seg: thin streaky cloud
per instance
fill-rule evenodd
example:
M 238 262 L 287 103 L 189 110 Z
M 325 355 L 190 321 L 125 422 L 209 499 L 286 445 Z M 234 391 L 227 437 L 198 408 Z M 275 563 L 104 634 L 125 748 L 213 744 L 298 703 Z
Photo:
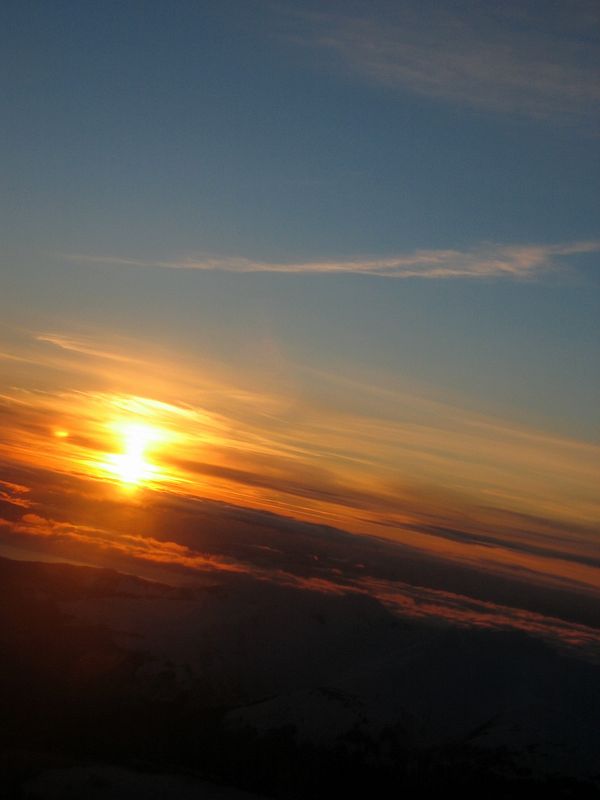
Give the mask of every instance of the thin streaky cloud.
M 499 5 L 457 3 L 450 5 L 426 4 L 426 16 L 423 7 L 407 3 L 381 15 L 370 4 L 361 14 L 329 13 L 295 15 L 296 30 L 294 38 L 300 44 L 333 56 L 339 65 L 378 85 L 460 105 L 525 117 L 574 123 L 592 123 L 597 133 L 600 98 L 600 72 L 598 56 L 598 14 L 583 14 L 585 3 L 555 4 L 542 16 L 512 2 Z
M 504 245 L 488 245 L 469 250 L 419 250 L 412 253 L 380 258 L 359 258 L 343 260 L 320 260 L 297 262 L 270 262 L 240 257 L 188 257 L 177 260 L 149 260 L 115 256 L 80 254 L 64 254 L 64 258 L 75 262 L 130 267 L 149 267 L 182 270 L 214 271 L 242 273 L 333 274 L 359 274 L 396 279 L 403 278 L 442 279 L 458 278 L 469 279 L 491 279 L 500 278 L 516 280 L 533 279 L 541 273 L 561 269 L 561 260 L 575 255 L 600 251 L 600 239 L 562 244 Z
M 76 339 L 65 337 L 59 334 L 49 333 L 35 335 L 35 339 L 40 342 L 50 344 L 59 349 L 82 354 L 83 355 L 125 363 L 137 362 L 140 360 L 115 352 L 101 349 L 80 339 Z

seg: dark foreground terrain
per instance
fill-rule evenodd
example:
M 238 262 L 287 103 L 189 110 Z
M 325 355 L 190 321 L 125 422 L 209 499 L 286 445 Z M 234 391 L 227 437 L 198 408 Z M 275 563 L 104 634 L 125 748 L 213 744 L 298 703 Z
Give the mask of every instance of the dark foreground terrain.
M 0 750 L 3 798 L 193 798 L 223 800 L 255 796 L 286 798 L 388 797 L 457 791 L 464 797 L 599 797 L 600 778 L 600 666 L 585 655 L 560 650 L 521 633 L 462 628 L 404 620 L 367 595 L 322 593 L 231 575 L 190 588 L 173 588 L 104 569 L 0 560 Z

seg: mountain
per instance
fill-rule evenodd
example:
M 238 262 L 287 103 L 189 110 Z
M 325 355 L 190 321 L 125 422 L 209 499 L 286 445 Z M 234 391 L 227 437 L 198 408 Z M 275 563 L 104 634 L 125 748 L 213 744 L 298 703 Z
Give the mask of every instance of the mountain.
M 174 587 L 105 569 L 0 559 L 1 754 L 6 789 L 16 797 L 149 797 L 164 784 L 164 797 L 226 797 L 224 783 L 265 796 L 288 798 L 352 795 L 360 790 L 379 797 L 398 791 L 457 789 L 465 796 L 520 797 L 542 790 L 546 797 L 594 797 L 600 793 L 600 666 L 583 652 L 561 650 L 520 631 L 484 629 L 404 618 L 366 594 L 287 586 L 229 572 L 193 585 Z

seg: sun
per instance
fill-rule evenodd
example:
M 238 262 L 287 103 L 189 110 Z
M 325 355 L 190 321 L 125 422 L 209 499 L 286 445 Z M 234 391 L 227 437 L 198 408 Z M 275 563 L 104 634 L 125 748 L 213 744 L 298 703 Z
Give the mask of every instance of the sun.
M 135 422 L 126 422 L 115 425 L 115 431 L 122 443 L 122 452 L 110 454 L 108 461 L 104 466 L 124 484 L 134 487 L 156 479 L 160 473 L 160 468 L 149 460 L 148 452 L 164 439 L 164 433 L 159 429 L 146 424 Z

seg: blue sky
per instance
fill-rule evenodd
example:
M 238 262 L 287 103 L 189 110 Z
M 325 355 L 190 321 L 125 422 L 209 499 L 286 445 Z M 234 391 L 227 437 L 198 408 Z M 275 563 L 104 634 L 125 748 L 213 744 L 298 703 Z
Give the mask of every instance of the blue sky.
M 104 253 L 109 233 L 115 248 L 145 257 L 202 251 L 281 259 L 395 252 L 425 247 L 464 247 L 480 241 L 531 242 L 587 237 L 594 233 L 598 175 L 597 122 L 585 93 L 580 102 L 583 120 L 563 112 L 564 98 L 557 88 L 554 114 L 550 97 L 543 118 L 432 94 L 374 79 L 343 55 L 314 43 L 319 36 L 334 35 L 341 23 L 309 17 L 310 4 L 232 3 L 85 3 L 28 3 L 8 4 L 5 83 L 11 110 L 5 132 L 9 145 L 8 180 L 27 223 L 26 241 L 31 242 L 32 221 L 43 244 L 94 245 Z M 359 7 L 368 21 L 382 27 L 388 14 L 374 3 Z M 424 13 L 417 20 L 417 34 L 426 31 L 430 20 Z M 510 30 L 500 29 L 510 48 Z M 543 40 L 551 58 L 553 42 Z M 557 63 L 558 72 L 573 65 Z
M 597 241 L 598 139 L 597 73 L 598 15 L 593 3 L 503 4 L 501 12 L 481 3 L 455 3 L 441 11 L 435 4 L 224 2 L 16 3 L 5 6 L 3 89 L 5 99 L 3 253 L 5 319 L 53 327 L 98 325 L 203 350 L 218 359 L 255 358 L 245 345 L 252 337 L 273 336 L 291 361 L 406 376 L 443 392 L 453 391 L 513 418 L 540 416 L 541 423 L 593 436 L 598 395 L 598 252 L 563 257 L 558 273 L 542 270 L 527 281 L 502 278 L 399 281 L 349 275 L 267 275 L 177 274 L 172 270 L 79 260 L 72 255 L 151 262 L 241 258 L 262 263 L 339 262 L 393 257 L 424 251 L 551 245 Z

